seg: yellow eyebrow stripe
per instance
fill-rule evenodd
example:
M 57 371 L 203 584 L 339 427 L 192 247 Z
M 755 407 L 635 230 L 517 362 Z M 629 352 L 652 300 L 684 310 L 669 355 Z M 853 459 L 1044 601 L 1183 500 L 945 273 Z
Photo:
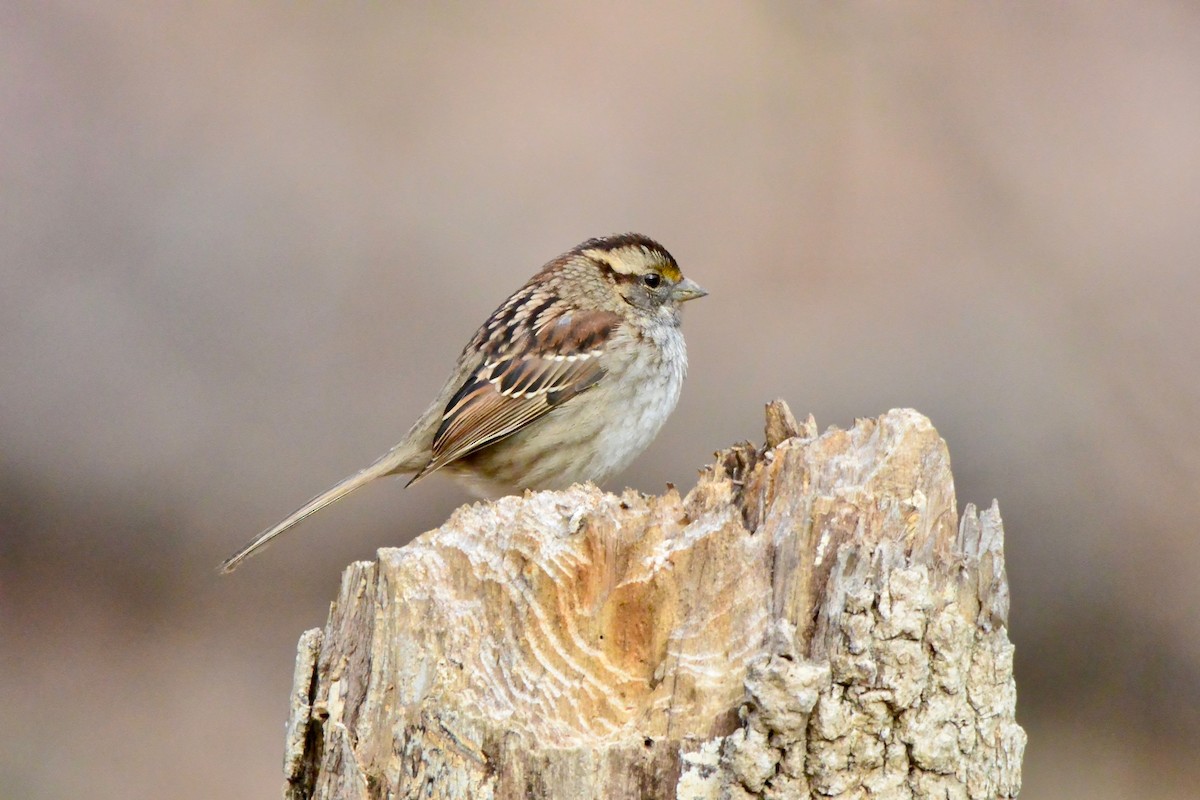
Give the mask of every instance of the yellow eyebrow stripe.
M 655 269 L 666 279 L 672 283 L 677 283 L 683 279 L 682 271 L 669 261 L 643 248 L 641 254 L 645 258 L 640 264 L 624 260 L 618 260 L 615 264 L 610 256 L 612 252 L 596 249 L 584 250 L 582 254 L 605 266 L 616 274 L 631 275 L 641 274 L 651 268 Z
M 676 266 L 669 264 L 665 264 L 660 267 L 660 271 L 664 278 L 665 278 L 672 283 L 676 283 L 682 280 L 683 276 L 681 270 Z

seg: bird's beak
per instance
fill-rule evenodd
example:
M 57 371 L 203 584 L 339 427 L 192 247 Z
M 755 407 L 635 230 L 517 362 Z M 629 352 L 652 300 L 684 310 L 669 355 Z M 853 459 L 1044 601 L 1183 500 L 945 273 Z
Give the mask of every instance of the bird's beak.
M 695 282 L 685 277 L 680 283 L 676 285 L 671 295 L 672 299 L 677 303 L 681 303 L 706 296 L 708 292 Z

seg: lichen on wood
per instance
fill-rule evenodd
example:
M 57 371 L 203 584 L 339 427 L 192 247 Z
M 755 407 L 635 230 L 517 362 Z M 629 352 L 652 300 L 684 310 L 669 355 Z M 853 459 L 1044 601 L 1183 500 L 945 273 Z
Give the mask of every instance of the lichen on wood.
M 959 520 L 946 446 L 925 417 L 903 409 L 819 435 L 811 417 L 801 425 L 780 400 L 768 406 L 765 446 L 739 445 L 719 453 L 687 495 L 608 494 L 588 485 L 460 507 L 441 528 L 348 568 L 324 631 L 305 634 L 298 659 L 285 767 L 289 798 L 808 798 L 1000 798 L 1017 796 L 1025 735 L 1016 723 L 1001 520 L 996 505 L 980 514 L 969 504 Z

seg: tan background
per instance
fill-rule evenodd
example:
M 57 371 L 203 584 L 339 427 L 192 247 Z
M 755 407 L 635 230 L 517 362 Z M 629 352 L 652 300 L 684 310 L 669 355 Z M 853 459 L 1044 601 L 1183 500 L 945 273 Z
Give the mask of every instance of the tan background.
M 433 394 L 477 323 L 545 260 L 588 236 L 635 228 L 661 239 L 712 296 L 687 309 L 692 373 L 677 415 L 622 482 L 656 492 L 669 480 L 686 487 L 714 448 L 760 434 L 761 403 L 779 395 L 826 426 L 910 405 L 929 415 L 952 447 L 961 503 L 999 500 L 1006 520 L 1021 719 L 1030 734 L 1024 798 L 1194 798 L 1200 703 L 1200 426 L 1200 8 L 1188 2 L 973 4 L 609 4 L 591 9 L 485 5 L 210 3 L 195 8 L 16 1 L 0 5 L 0 695 L 0 798 L 275 797 L 295 638 L 323 620 L 343 565 L 436 525 L 465 496 L 449 482 L 378 485 L 316 520 L 230 578 L 217 579 L 213 567 L 253 532 L 392 444 Z

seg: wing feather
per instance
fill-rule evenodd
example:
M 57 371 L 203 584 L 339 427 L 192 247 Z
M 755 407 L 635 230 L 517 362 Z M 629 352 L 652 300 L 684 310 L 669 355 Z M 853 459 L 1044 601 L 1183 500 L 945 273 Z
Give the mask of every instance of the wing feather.
M 557 323 L 545 324 L 546 313 L 540 313 L 542 324 L 524 335 L 505 341 L 504 334 L 513 332 L 501 326 L 492 326 L 493 346 L 490 354 L 466 380 L 447 405 L 432 445 L 432 456 L 427 466 L 415 476 L 414 480 L 515 433 L 602 380 L 605 372 L 599 361 L 605 345 L 620 319 L 615 313 L 603 311 L 568 311 L 558 316 Z

